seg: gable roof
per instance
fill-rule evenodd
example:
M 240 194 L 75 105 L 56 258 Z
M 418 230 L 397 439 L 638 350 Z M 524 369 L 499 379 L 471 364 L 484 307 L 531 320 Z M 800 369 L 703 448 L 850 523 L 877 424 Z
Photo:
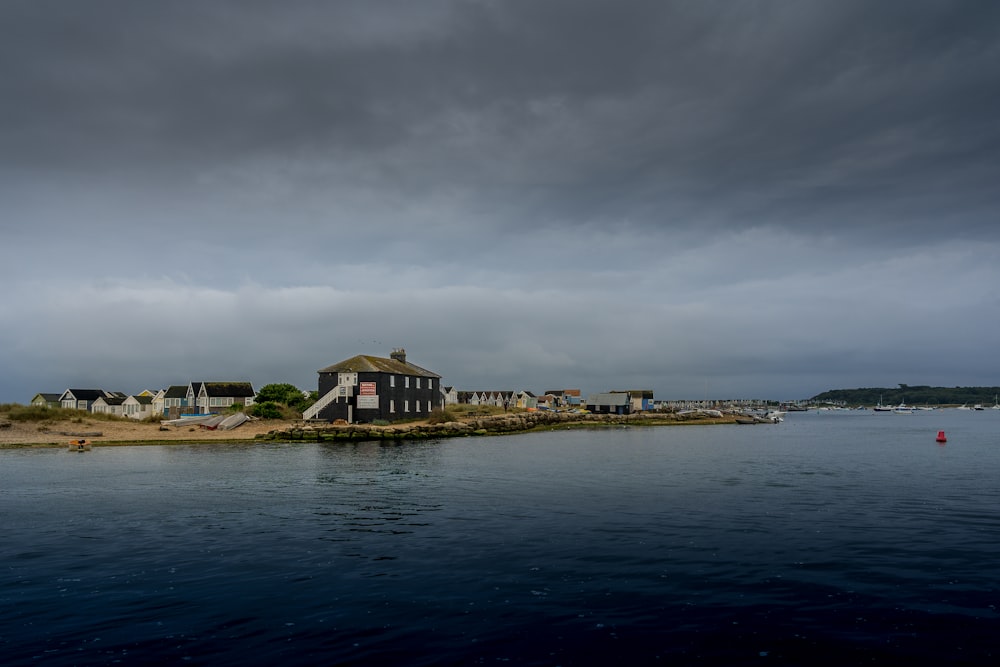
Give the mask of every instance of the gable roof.
M 71 397 L 79 401 L 81 400 L 90 402 L 108 395 L 108 392 L 98 389 L 68 389 L 60 395 L 60 400 Z
M 205 382 L 200 383 L 203 387 L 207 396 L 222 397 L 254 397 L 255 393 L 250 382 Z
M 372 372 L 437 378 L 441 376 L 411 363 L 394 359 L 377 357 L 369 355 L 358 355 L 351 358 L 319 370 L 318 373 Z
M 164 394 L 164 398 L 186 398 L 187 394 L 188 386 L 173 385 L 168 388 Z
M 33 397 L 32 401 L 40 397 L 44 400 L 48 402 L 57 402 L 61 400 L 62 394 L 54 393 L 38 393 Z
M 123 404 L 127 397 L 117 396 L 102 396 L 95 400 L 95 404 L 97 401 L 101 401 L 109 406 L 119 406 Z

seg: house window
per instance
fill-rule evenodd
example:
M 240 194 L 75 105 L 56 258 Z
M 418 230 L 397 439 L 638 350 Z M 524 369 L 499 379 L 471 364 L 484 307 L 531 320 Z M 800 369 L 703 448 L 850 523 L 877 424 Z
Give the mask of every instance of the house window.
M 421 387 L 421 378 L 417 377 L 416 380 L 416 389 L 420 389 Z
M 395 387 L 395 376 L 390 374 L 389 379 L 390 383 L 390 387 L 393 388 Z
M 428 400 L 427 403 L 427 412 L 431 412 L 433 410 L 432 405 L 432 401 Z
M 395 411 L 394 400 L 390 399 L 389 404 L 389 412 L 391 413 L 395 413 Z
M 408 399 L 406 400 L 404 400 L 404 412 L 407 413 L 409 412 L 409 403 Z
M 409 376 L 404 376 L 404 388 L 406 388 L 408 389 L 410 385 L 409 380 L 410 380 Z

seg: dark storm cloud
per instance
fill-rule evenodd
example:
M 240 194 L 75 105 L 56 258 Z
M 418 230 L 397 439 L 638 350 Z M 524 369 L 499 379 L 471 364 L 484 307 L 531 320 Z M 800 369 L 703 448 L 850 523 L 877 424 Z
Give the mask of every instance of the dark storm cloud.
M 1000 67 L 1000 6 L 990 2 L 649 2 L 437 0 L 422 2 L 72 2 L 33 0 L 0 5 L 0 200 L 4 202 L 0 276 L 16 287 L 0 305 L 3 321 L 21 322 L 0 332 L 0 345 L 10 357 L 8 388 L 40 382 L 39 367 L 51 368 L 51 384 L 68 386 L 100 368 L 116 377 L 153 376 L 165 363 L 131 341 L 170 340 L 159 349 L 175 370 L 222 366 L 236 339 L 259 377 L 280 381 L 280 367 L 299 374 L 351 355 L 361 339 L 407 346 L 424 365 L 466 382 L 526 387 L 587 385 L 622 372 L 639 385 L 683 393 L 708 379 L 721 392 L 767 387 L 806 393 L 842 384 L 998 382 L 971 350 L 987 346 L 1000 310 L 987 288 L 996 282 L 1000 94 L 992 81 Z M 274 360 L 274 341 L 290 340 L 289 359 Z M 960 321 L 964 343 L 941 350 Z M 191 345 L 191 321 L 207 333 Z M 66 328 L 87 332 L 68 344 Z
M 95 170 L 154 180 L 165 167 L 186 174 L 242 162 L 284 157 L 349 165 L 350 176 L 329 174 L 335 185 L 413 193 L 445 184 L 502 202 L 513 187 L 527 191 L 519 211 L 533 224 L 619 216 L 650 225 L 713 224 L 827 225 L 831 216 L 868 226 L 906 217 L 934 224 L 956 204 L 987 209 L 996 204 L 992 181 L 1000 104 L 990 77 L 1000 63 L 996 40 L 1000 9 L 992 3 L 737 3 L 591 2 L 499 3 L 462 2 L 367 4 L 175 3 L 160 4 L 31 2 L 8 7 L 2 43 L 8 102 L 2 115 L 6 161 L 20 168 Z M 952 223 L 987 231 L 987 221 L 967 217 Z M 328 185 L 321 173 L 313 187 Z

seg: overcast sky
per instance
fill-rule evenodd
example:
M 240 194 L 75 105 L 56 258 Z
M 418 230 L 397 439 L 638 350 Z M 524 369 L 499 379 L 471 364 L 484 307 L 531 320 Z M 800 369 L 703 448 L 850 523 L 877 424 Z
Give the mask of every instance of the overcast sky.
M 828 389 L 906 384 L 1000 385 L 1000 87 L 1000 3 L 992 1 L 754 1 L 428 0 L 311 2 L 71 0 L 9 0 L 0 4 L 0 332 L 0 402 L 28 402 L 35 393 L 97 387 L 130 393 L 194 381 L 286 382 L 315 390 L 318 369 L 360 353 L 387 357 L 394 346 L 459 389 L 653 389 L 657 398 L 806 398 Z

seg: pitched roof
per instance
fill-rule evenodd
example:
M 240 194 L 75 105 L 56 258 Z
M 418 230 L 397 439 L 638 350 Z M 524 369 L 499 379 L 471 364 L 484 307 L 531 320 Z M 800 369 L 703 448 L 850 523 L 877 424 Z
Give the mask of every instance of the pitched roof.
M 127 397 L 119 396 L 102 396 L 95 400 L 103 401 L 106 405 L 111 406 L 119 406 L 123 404 Z
M 185 398 L 187 394 L 188 387 L 186 385 L 182 386 L 176 385 L 171 385 L 166 391 L 163 398 Z
M 250 382 L 204 382 L 203 384 L 205 391 L 208 396 L 221 397 L 254 397 L 255 393 Z
M 319 370 L 320 373 L 367 372 L 377 372 L 404 375 L 440 378 L 441 376 L 411 363 L 389 358 L 384 358 L 367 355 L 359 355 Z
M 70 395 L 77 400 L 92 401 L 107 395 L 107 392 L 99 389 L 68 389 L 60 396 L 62 397 Z

